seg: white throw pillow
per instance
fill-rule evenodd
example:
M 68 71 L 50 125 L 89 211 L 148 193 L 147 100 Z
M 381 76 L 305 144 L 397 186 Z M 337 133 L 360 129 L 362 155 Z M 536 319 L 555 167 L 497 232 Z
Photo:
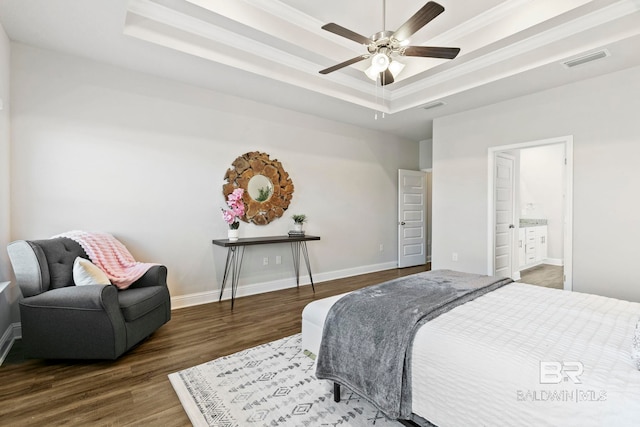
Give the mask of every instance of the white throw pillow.
M 93 285 L 110 285 L 111 283 L 105 273 L 98 267 L 85 258 L 77 257 L 74 262 L 73 269 L 73 279 L 76 286 Z
M 637 369 L 640 370 L 640 319 L 636 326 L 633 340 L 632 349 L 632 358 L 635 364 Z

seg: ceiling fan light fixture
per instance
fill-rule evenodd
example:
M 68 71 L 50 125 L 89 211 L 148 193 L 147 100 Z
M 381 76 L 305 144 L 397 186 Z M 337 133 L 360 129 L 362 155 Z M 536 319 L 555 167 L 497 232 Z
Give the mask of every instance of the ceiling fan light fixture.
M 428 0 L 426 4 L 395 31 L 383 30 L 371 36 L 367 37 L 334 23 L 323 24 L 322 29 L 356 42 L 366 47 L 367 53 L 319 71 L 320 74 L 327 74 L 367 59 L 371 59 L 370 66 L 364 73 L 373 81 L 381 80 L 381 86 L 392 84 L 405 65 L 401 63 L 394 65 L 392 58 L 403 57 L 419 57 L 453 59 L 460 53 L 460 48 L 450 47 L 410 46 L 410 37 L 446 10 L 443 6 L 432 0 Z M 383 6 L 383 23 L 382 28 L 386 28 L 385 17 L 386 1 L 382 0 Z M 393 71 L 390 66 L 394 67 Z
M 389 66 L 390 62 L 390 58 L 384 53 L 380 52 L 373 56 L 371 64 L 371 68 L 377 73 L 385 71 Z
M 391 60 L 389 64 L 388 68 L 392 75 L 394 80 L 404 68 L 405 64 L 395 60 Z M 379 76 L 380 72 L 376 70 L 373 65 L 368 68 L 365 71 L 366 76 L 373 81 L 377 81 Z
M 373 67 L 374 66 L 371 66 L 365 70 L 365 73 L 368 78 L 374 81 L 376 81 L 379 74 L 379 73 L 374 70 Z
M 397 61 L 391 61 L 388 68 L 394 78 L 395 79 L 404 68 L 405 64 L 402 63 Z

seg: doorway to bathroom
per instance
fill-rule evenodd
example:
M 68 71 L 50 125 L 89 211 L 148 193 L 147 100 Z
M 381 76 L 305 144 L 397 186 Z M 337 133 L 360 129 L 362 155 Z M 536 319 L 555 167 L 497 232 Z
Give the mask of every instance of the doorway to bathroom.
M 489 148 L 489 209 L 488 222 L 489 252 L 488 273 L 505 276 L 527 283 L 572 290 L 572 136 L 556 138 Z

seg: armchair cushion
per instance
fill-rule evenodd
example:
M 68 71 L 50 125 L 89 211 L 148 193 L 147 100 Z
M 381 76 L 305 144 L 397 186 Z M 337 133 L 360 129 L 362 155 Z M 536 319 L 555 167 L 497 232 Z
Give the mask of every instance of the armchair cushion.
M 125 290 L 117 293 L 119 306 L 126 322 L 131 322 L 147 314 L 158 307 L 164 305 L 169 297 L 167 287 L 152 286 L 154 287 L 145 287 Z
M 34 241 L 28 243 L 33 247 L 37 245 L 42 251 L 42 255 L 38 256 L 40 264 L 46 264 L 49 274 L 49 278 L 50 282 L 49 289 L 56 289 L 74 285 L 73 278 L 73 271 L 72 266 L 77 256 L 88 260 L 87 254 L 77 242 L 67 238 L 61 238 L 59 239 L 50 239 Z

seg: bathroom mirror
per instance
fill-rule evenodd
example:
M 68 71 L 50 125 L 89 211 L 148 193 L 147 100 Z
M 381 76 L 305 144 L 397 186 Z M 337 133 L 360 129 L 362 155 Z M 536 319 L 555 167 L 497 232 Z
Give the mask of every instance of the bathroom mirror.
M 236 158 L 232 163 L 232 167 L 227 170 L 224 178 L 227 182 L 223 186 L 223 194 L 225 198 L 237 188 L 242 188 L 246 191 L 243 196 L 243 201 L 245 205 L 245 215 L 240 219 L 259 225 L 265 225 L 282 216 L 289 206 L 293 194 L 294 188 L 292 181 L 288 174 L 277 159 L 271 160 L 268 154 L 256 151 L 246 153 Z

